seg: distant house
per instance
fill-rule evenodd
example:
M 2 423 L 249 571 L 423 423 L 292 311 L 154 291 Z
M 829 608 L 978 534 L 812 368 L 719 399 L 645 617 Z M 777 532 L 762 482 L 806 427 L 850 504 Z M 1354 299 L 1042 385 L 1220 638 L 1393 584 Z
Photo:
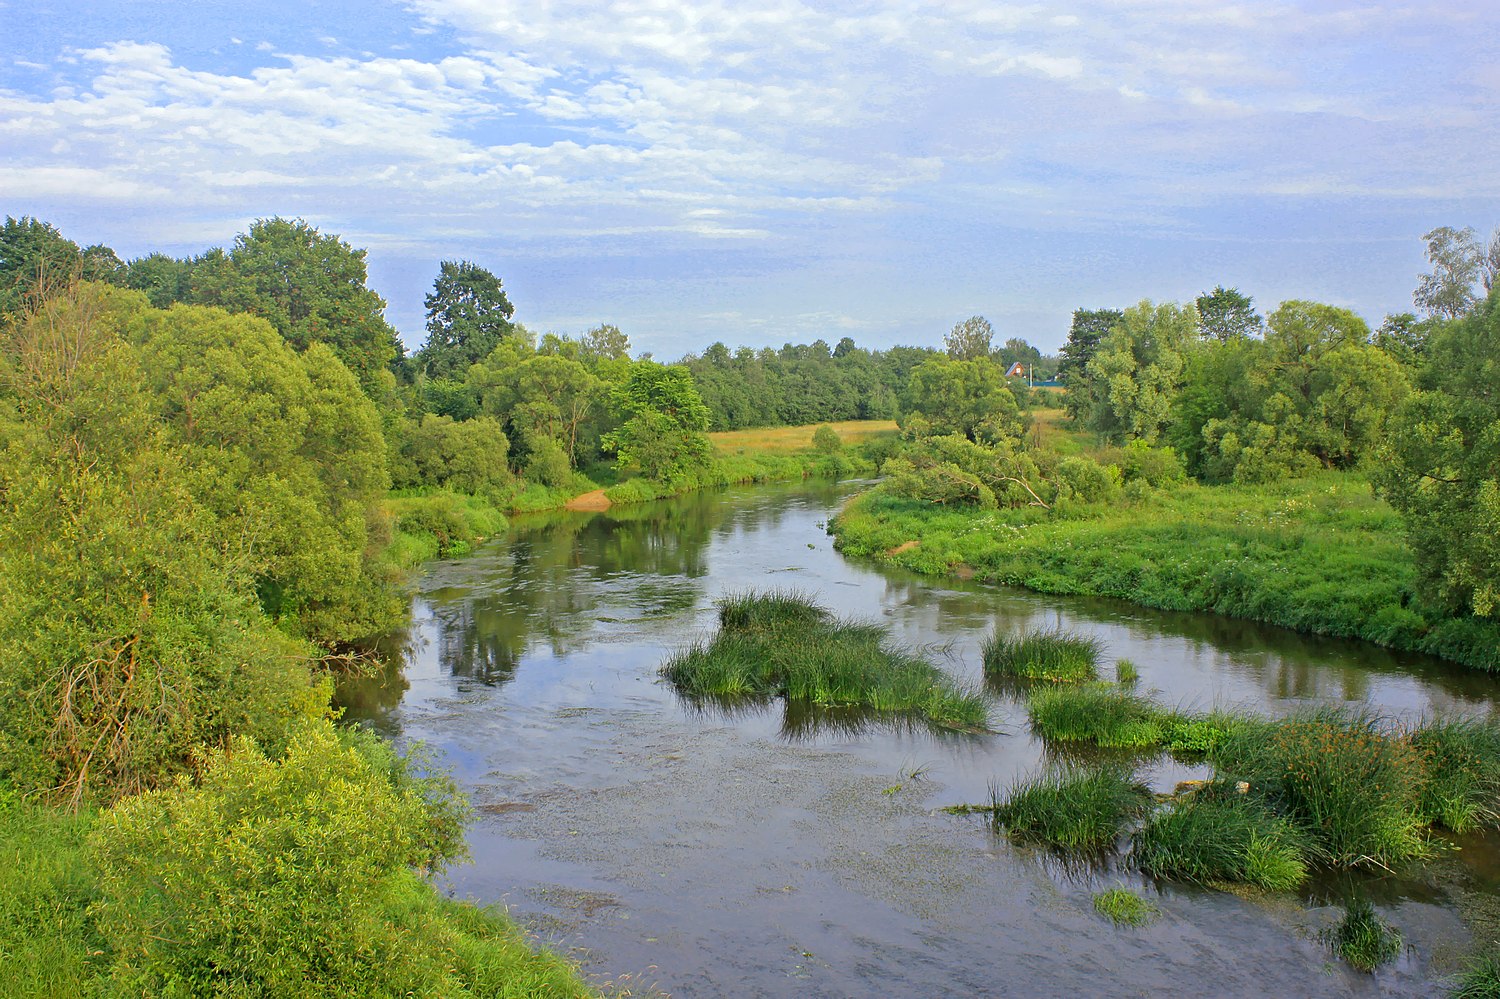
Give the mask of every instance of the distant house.
M 1025 367 L 1022 362 L 1017 361 L 1010 366 L 1006 373 L 1006 378 L 1019 377 L 1025 377 Z

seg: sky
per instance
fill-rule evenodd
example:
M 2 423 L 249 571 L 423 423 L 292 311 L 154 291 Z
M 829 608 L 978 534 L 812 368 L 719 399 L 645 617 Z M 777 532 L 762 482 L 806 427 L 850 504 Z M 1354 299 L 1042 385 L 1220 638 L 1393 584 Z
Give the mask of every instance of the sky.
M 0 214 L 41 217 L 81 244 L 104 242 L 127 259 L 157 250 L 181 256 L 228 244 L 257 217 L 299 217 L 368 251 L 370 284 L 388 300 L 387 316 L 413 349 L 425 339 L 423 300 L 443 259 L 472 259 L 501 277 L 521 321 L 534 331 L 574 334 L 608 321 L 664 361 L 721 341 L 734 348 L 852 337 L 860 346 L 935 345 L 954 324 L 974 313 L 1050 352 L 1065 342 L 1072 310 L 1189 299 L 1220 284 L 1240 288 L 1265 310 L 1294 297 L 1348 306 L 1376 325 L 1386 313 L 1409 310 L 1428 230 L 1446 224 L 1489 232 L 1500 223 L 1500 2 L 1456 0 L 1392 3 L 1172 0 L 914 2 L 458 0 L 0 1 Z

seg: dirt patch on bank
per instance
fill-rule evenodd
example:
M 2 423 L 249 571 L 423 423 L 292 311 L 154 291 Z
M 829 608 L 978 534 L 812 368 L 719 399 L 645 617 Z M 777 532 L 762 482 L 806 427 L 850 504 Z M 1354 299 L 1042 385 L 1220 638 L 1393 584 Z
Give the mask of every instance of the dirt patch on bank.
M 573 498 L 565 504 L 565 508 L 569 510 L 594 512 L 607 510 L 613 505 L 607 497 L 603 489 L 598 489 Z

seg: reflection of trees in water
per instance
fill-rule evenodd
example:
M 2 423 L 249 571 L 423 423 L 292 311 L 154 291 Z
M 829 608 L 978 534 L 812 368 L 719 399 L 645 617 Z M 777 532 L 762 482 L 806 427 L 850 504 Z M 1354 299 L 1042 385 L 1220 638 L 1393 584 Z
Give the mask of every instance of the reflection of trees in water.
M 399 735 L 399 727 L 394 718 L 394 712 L 409 686 L 402 669 L 412 647 L 411 631 L 404 629 L 380 639 L 361 653 L 363 672 L 344 672 L 335 677 L 333 706 L 343 711 L 342 721 L 368 726 L 388 737 Z

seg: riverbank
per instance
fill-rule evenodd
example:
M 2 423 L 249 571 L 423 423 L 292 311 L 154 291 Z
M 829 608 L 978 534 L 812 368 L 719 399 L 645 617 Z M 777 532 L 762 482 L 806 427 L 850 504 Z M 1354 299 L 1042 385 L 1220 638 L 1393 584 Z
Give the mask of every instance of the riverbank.
M 853 501 L 828 525 L 838 550 L 849 556 L 874 558 L 930 575 L 961 575 L 1049 594 L 1111 597 L 1158 609 L 1207 612 L 1273 624 L 1313 634 L 1362 639 L 1399 650 L 1429 653 L 1479 669 L 1500 671 L 1500 623 L 1469 617 L 1452 617 L 1424 604 L 1416 591 L 1416 573 L 1396 512 L 1371 494 L 1368 481 L 1357 473 L 1328 473 L 1261 486 L 1183 484 L 1120 502 L 1082 504 L 1051 511 L 1029 508 L 993 510 L 954 509 L 891 496 L 876 488 Z

